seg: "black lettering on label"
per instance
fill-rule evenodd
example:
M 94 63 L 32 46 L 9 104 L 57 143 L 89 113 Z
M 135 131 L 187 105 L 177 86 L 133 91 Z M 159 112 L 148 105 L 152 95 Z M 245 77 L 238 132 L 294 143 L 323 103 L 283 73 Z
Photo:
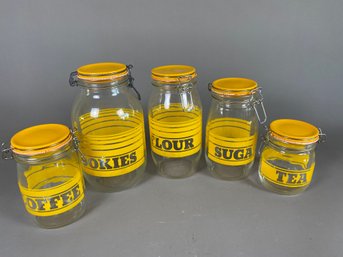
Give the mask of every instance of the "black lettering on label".
M 247 159 L 251 158 L 252 154 L 252 149 L 251 147 L 244 149 L 234 149 L 222 148 L 217 146 L 214 148 L 215 154 L 215 156 L 219 158 L 223 158 L 227 160 L 240 160 Z
M 186 149 L 194 148 L 193 141 L 195 140 L 192 138 L 188 138 L 190 139 L 186 139 L 185 142 L 185 148 L 183 149 L 188 150 Z
M 276 173 L 278 175 L 277 180 L 279 182 L 283 182 L 283 179 L 287 174 L 284 172 L 277 170 Z
M 298 178 L 297 174 L 290 174 L 292 173 L 288 174 L 288 176 L 287 183 L 292 184 L 298 183 L 297 182 L 297 176 Z
M 300 179 L 299 177 L 298 183 L 306 183 L 307 181 L 307 174 L 306 173 L 302 173 L 301 175 L 300 173 Z
M 234 153 L 234 158 L 235 160 L 239 160 L 243 159 L 244 155 L 244 150 L 243 150 L 239 149 L 241 150 L 236 150 Z
M 47 202 L 47 200 L 45 199 L 37 199 L 35 200 L 38 208 L 38 210 L 43 211 L 41 210 L 45 210 L 45 206 Z
M 89 161 L 89 166 L 93 169 L 97 169 L 99 165 L 97 160 L 92 158 L 90 158 Z
M 80 189 L 80 185 L 79 184 L 73 188 L 72 191 L 73 195 L 73 199 L 77 199 L 80 195 L 81 191 Z
M 112 158 L 113 163 L 113 165 L 114 163 L 113 168 L 119 168 L 120 167 L 119 163 L 119 159 L 117 156 L 116 158 Z
M 26 201 L 27 205 L 29 208 L 34 210 L 37 209 L 37 204 L 34 200 L 30 198 L 26 198 Z
M 162 143 L 162 147 L 166 150 L 171 150 L 173 145 L 171 141 L 167 140 L 163 140 Z
M 219 158 L 223 155 L 221 153 L 221 148 L 217 147 L 215 147 L 215 156 Z
M 161 142 L 159 138 L 155 138 L 153 139 L 154 145 L 155 147 L 159 149 L 164 150 L 171 151 L 169 150 L 175 151 L 188 150 L 194 148 L 194 140 L 193 138 L 183 139 L 172 139 L 174 140 L 168 139 L 163 139 Z
M 132 152 L 130 155 L 130 159 L 131 163 L 138 161 L 137 160 L 136 152 Z
M 128 155 L 124 155 L 126 156 L 122 156 L 120 157 L 121 163 L 122 168 L 124 166 L 126 166 L 130 164 Z
M 56 196 L 49 199 L 50 206 L 50 209 L 53 210 L 59 207 L 57 204 L 59 199 L 60 199 L 60 196 Z
M 101 159 L 99 160 L 100 164 L 100 169 L 109 169 L 113 168 L 109 165 L 109 161 L 110 163 L 111 159 L 104 159 L 106 160 Z
M 63 200 L 63 205 L 66 205 L 73 200 L 73 196 L 71 192 L 66 192 L 62 194 L 61 193 L 62 202 Z

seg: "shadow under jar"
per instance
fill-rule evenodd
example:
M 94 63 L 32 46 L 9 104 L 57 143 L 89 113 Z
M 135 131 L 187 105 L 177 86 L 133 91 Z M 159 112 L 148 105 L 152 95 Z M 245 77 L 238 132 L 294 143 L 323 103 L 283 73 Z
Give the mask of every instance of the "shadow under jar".
M 26 210 L 33 219 L 35 223 L 44 228 L 54 228 L 63 226 L 73 222 L 80 218 L 85 211 L 86 207 L 85 203 L 84 184 L 82 173 L 79 165 L 79 161 L 69 128 L 60 124 L 43 124 L 24 129 L 15 134 L 11 140 L 11 148 L 6 150 L 11 151 L 13 157 L 17 163 L 17 168 L 18 184 Z
M 261 90 L 254 80 L 243 78 L 222 78 L 209 83 L 209 90 L 211 91 L 212 99 L 206 127 L 206 152 L 205 156 L 207 165 L 210 172 L 214 177 L 225 180 L 237 180 L 242 179 L 248 176 L 254 163 L 258 133 L 258 121 L 262 124 L 266 122 L 266 114 L 263 106 Z M 258 104 L 263 112 L 263 117 L 258 114 Z
M 287 119 L 280 119 L 272 122 L 266 136 L 260 159 L 259 170 L 259 177 L 262 184 L 265 188 L 278 194 L 291 195 L 295 195 L 300 193 L 307 189 L 311 182 L 315 166 L 315 149 L 317 144 L 321 139 L 322 134 L 319 129 L 312 125 L 303 121 Z
M 82 169 L 87 182 L 96 190 L 106 192 L 111 192 L 124 190 L 132 187 L 138 183 L 143 177 L 146 165 L 146 145 L 145 141 L 143 109 L 139 101 L 140 95 L 133 86 L 130 69 L 133 67 L 118 63 L 96 63 L 80 67 L 77 71 L 71 74 L 70 83 L 73 86 L 78 85 L 81 91 L 75 100 L 72 111 L 72 123 L 75 134 L 79 142 L 80 156 L 82 160 Z
M 157 172 L 162 176 L 170 178 L 184 178 L 193 175 L 196 171 L 201 154 L 202 140 L 202 108 L 200 98 L 196 86 L 196 80 L 197 76 L 195 68 L 191 66 L 181 65 L 169 65 L 157 67 L 152 70 L 152 80 L 153 89 L 150 96 L 149 105 L 149 119 L 150 137 L 152 158 L 157 168 Z

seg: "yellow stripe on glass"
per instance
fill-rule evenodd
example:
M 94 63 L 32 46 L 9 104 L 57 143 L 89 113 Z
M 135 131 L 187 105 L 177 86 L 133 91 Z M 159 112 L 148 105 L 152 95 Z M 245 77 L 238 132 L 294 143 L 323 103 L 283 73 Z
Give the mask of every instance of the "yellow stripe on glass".
M 19 182 L 19 187 L 24 203 L 26 210 L 31 214 L 37 216 L 51 216 L 61 214 L 72 209 L 80 203 L 84 198 L 84 183 L 83 178 L 79 169 L 78 164 L 74 164 L 71 162 L 67 165 L 64 161 L 61 167 L 57 164 L 46 166 L 47 165 L 42 166 L 40 165 L 31 167 L 29 170 L 24 173 L 27 181 L 27 185 L 23 185 Z
M 159 105 L 153 108 L 149 114 L 150 136 L 152 151 L 156 154 L 169 158 L 177 158 L 186 157 L 195 154 L 201 150 L 202 138 L 202 115 L 201 110 L 197 107 L 190 111 L 185 111 L 179 103 L 169 104 L 168 109 L 163 105 Z
M 80 141 L 80 151 L 82 152 L 84 159 L 82 164 L 84 172 L 91 175 L 101 177 L 110 177 L 117 176 L 129 173 L 139 168 L 145 161 L 145 144 L 144 119 L 142 113 L 131 109 L 119 108 L 109 108 L 111 109 L 94 110 L 80 117 L 80 124 L 82 133 L 77 134 Z
M 208 147 L 207 154 L 209 159 L 217 163 L 228 166 L 236 166 L 248 164 L 254 160 L 257 137 L 257 133 L 251 135 L 251 122 L 245 120 L 234 118 L 218 118 L 210 121 L 207 126 L 207 143 Z

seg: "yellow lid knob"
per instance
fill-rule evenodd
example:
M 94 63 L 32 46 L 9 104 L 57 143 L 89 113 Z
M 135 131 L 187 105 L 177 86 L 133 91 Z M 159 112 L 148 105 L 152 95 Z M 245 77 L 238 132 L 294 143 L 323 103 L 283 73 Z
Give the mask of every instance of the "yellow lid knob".
M 60 124 L 43 124 L 24 129 L 15 134 L 11 139 L 11 147 L 13 152 L 17 154 L 26 155 L 34 155 L 47 153 L 58 149 L 69 143 L 72 138 L 69 128 L 64 125 Z
M 153 80 L 164 83 L 183 83 L 188 82 L 197 77 L 196 70 L 193 66 L 181 65 L 168 65 L 164 66 L 161 66 L 153 68 L 151 72 L 152 74 L 151 76 Z
M 244 78 L 222 78 L 216 80 L 212 82 L 211 89 L 213 92 L 221 96 L 243 96 L 251 94 L 252 91 L 258 87 L 258 85 L 256 81 L 250 79 Z
M 278 139 L 287 143 L 298 144 L 304 145 L 318 142 L 319 138 L 319 129 L 316 127 L 306 122 L 298 120 L 288 119 L 280 119 L 273 121 L 270 125 L 270 132 L 272 136 Z

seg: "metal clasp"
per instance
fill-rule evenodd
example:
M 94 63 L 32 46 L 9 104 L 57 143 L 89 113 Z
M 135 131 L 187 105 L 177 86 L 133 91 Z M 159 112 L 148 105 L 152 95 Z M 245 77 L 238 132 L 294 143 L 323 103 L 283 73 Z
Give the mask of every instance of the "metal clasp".
M 132 78 L 132 74 L 131 70 L 133 69 L 133 65 L 131 64 L 130 64 L 126 66 L 128 70 L 128 78 L 129 82 L 128 86 L 133 89 L 134 92 L 136 93 L 138 100 L 141 100 L 141 96 L 137 89 L 135 88 L 133 84 L 134 80 L 133 76 Z
M 80 143 L 76 135 L 76 130 L 70 129 L 70 132 L 72 136 L 73 144 L 75 149 L 80 155 L 81 159 L 83 163 L 86 163 L 86 159 L 84 155 L 81 151 L 79 147 L 79 143 Z
M 259 145 L 257 153 L 258 153 L 258 156 L 261 156 L 262 147 L 263 148 L 265 143 L 267 139 L 266 137 L 267 135 L 267 133 L 265 134 L 260 137 L 261 139 L 261 141 Z
M 75 72 L 71 72 L 69 78 L 69 85 L 72 87 L 77 87 L 78 85 L 77 71 L 73 71 Z
M 265 108 L 263 102 L 263 97 L 261 88 L 259 88 L 252 91 L 252 104 L 260 124 L 263 125 L 265 124 L 267 120 L 267 116 Z M 258 111 L 258 107 L 259 105 L 262 113 L 260 115 L 259 109 Z M 265 129 L 267 129 L 266 125 L 265 127 L 264 125 Z
M 181 105 L 182 105 L 183 110 L 189 111 L 193 109 L 194 108 L 194 104 L 192 95 L 190 91 L 191 85 L 190 87 L 187 83 L 183 83 L 182 80 L 185 79 L 191 81 L 192 77 L 193 76 L 181 76 L 179 77 L 178 78 L 179 84 L 177 87 L 179 93 Z
M 1 158 L 5 160 L 10 160 L 14 159 L 13 153 L 11 148 L 7 147 L 5 147 L 5 143 L 1 143 L 1 148 L 0 146 L 1 152 Z
M 318 128 L 319 132 L 319 139 L 318 143 L 325 143 L 327 140 L 327 136 L 325 132 L 324 134 L 321 128 Z

